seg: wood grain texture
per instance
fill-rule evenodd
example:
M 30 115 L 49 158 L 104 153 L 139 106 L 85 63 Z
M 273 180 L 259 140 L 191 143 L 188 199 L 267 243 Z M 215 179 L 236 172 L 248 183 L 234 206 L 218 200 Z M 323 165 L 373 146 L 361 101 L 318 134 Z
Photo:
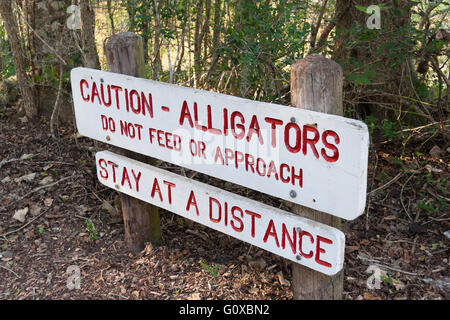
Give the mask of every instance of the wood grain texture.
M 122 209 L 124 221 L 125 235 L 125 240 L 130 250 L 134 252 L 141 251 L 145 246 L 145 242 L 158 243 L 161 237 L 160 220 L 158 208 L 123 193 L 121 193 Z M 108 71 L 119 73 L 135 77 L 145 78 L 145 68 L 143 45 L 142 39 L 139 35 L 129 32 L 125 32 L 110 37 L 105 47 Z M 143 162 L 154 164 L 155 160 L 133 152 L 122 149 L 118 152 L 127 157 Z
M 342 116 L 343 114 L 343 72 L 341 67 L 337 63 L 318 54 L 313 54 L 303 59 L 298 61 L 292 65 L 291 72 L 291 104 L 294 107 Z M 334 300 L 342 298 L 343 284 L 343 270 L 334 276 L 328 276 L 300 265 L 293 265 L 293 287 L 294 299 L 301 300 Z M 341 230 L 341 219 L 322 212 L 311 209 L 298 205 L 292 205 L 292 211 L 299 215 L 328 225 Z

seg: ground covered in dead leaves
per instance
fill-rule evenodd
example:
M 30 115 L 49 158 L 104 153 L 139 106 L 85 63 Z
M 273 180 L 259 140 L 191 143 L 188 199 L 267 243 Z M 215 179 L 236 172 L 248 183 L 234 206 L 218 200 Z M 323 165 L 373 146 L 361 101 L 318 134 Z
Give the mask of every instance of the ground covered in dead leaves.
M 132 255 L 126 248 L 116 192 L 105 188 L 96 180 L 94 152 L 108 148 L 87 138 L 75 138 L 72 127 L 60 128 L 58 139 L 53 139 L 49 133 L 49 124 L 45 119 L 32 123 L 16 119 L 6 111 L 0 119 L 0 299 L 268 299 L 283 300 L 292 299 L 290 268 L 281 258 L 220 233 L 161 210 L 162 243 L 157 246 L 148 245 L 140 254 Z M 449 152 L 444 148 L 435 148 L 433 143 L 419 144 L 410 139 L 405 150 L 392 143 L 371 145 L 368 187 L 369 194 L 366 214 L 352 221 L 343 222 L 343 230 L 346 236 L 346 251 L 344 271 L 344 299 L 448 299 L 450 288 L 448 250 L 449 241 L 445 233 L 449 228 Z M 276 199 L 191 172 L 182 172 L 198 179 L 284 209 L 284 204 Z M 71 276 L 76 275 L 68 266 L 76 266 L 81 271 L 79 289 Z M 162 163 L 165 168 L 181 174 L 180 169 Z

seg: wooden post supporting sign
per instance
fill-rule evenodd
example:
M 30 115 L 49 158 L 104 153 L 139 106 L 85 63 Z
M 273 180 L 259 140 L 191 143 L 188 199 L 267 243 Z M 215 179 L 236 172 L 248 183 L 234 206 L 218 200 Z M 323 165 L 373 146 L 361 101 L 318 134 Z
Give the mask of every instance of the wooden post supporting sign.
M 157 207 L 120 192 L 125 231 L 125 240 L 128 246 L 133 252 L 137 252 L 143 249 L 146 242 L 150 242 L 154 243 L 158 242 L 161 236 L 159 212 Z M 135 77 L 145 78 L 145 68 L 143 45 L 142 39 L 139 35 L 129 32 L 125 32 L 113 36 L 109 38 L 105 48 L 108 70 L 111 72 L 119 73 Z M 154 165 L 155 160 L 127 150 L 122 150 L 121 154 L 136 160 L 149 163 Z M 118 184 L 115 188 L 120 191 Z
M 342 116 L 343 114 L 343 102 L 342 98 L 343 84 L 343 72 L 341 67 L 337 63 L 318 54 L 313 54 L 293 64 L 291 70 L 291 103 L 293 107 Z M 332 300 L 341 299 L 343 287 L 343 270 L 333 276 L 329 276 L 298 264 L 293 264 L 293 287 L 294 299 L 301 300 Z M 333 227 L 339 229 L 341 228 L 341 219 L 331 215 L 296 204 L 292 206 L 292 211 L 301 216 Z

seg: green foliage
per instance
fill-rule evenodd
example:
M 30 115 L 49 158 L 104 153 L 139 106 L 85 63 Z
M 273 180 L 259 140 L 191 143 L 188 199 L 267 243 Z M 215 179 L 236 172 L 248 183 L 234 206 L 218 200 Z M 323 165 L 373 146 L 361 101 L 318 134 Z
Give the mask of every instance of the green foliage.
M 56 177 L 60 176 L 59 175 L 59 173 L 57 169 L 56 168 L 52 168 L 51 170 Z
M 92 219 L 86 218 L 86 229 L 89 233 L 89 238 L 94 241 L 99 239 L 98 233 L 95 228 L 91 220 Z
M 200 262 L 200 264 L 203 268 L 205 272 L 209 272 L 213 278 L 217 277 L 218 275 L 219 266 L 217 264 L 215 267 L 209 266 L 209 265 L 202 262 Z
M 432 199 L 428 199 L 426 196 L 426 198 L 419 202 L 418 204 L 418 208 L 431 214 L 435 213 L 437 210 L 437 208 L 435 207 L 433 202 Z
M 398 166 L 403 166 L 403 161 L 401 159 L 391 156 L 389 156 L 388 159 L 389 162 L 393 164 L 400 165 Z
M 224 30 L 225 36 L 225 44 L 220 50 L 220 56 L 226 57 L 218 67 L 223 70 L 229 69 L 229 62 L 239 70 L 239 79 L 235 79 L 236 88 L 243 83 L 250 88 L 249 92 L 240 92 L 247 95 L 254 93 L 254 98 L 271 101 L 279 99 L 280 87 L 286 85 L 289 78 L 286 68 L 304 55 L 307 35 L 310 31 L 310 25 L 305 22 L 306 18 L 305 3 L 296 1 L 281 0 L 272 2 L 240 1 L 232 2 L 235 23 Z M 280 79 L 277 84 L 275 79 Z
M 436 183 L 436 187 L 439 191 L 444 193 L 445 192 L 448 190 L 449 184 L 449 179 L 448 181 L 445 177 L 441 177 L 439 182 Z
M 344 117 L 350 118 L 354 118 L 355 110 L 353 107 L 346 107 L 344 111 Z
M 376 124 L 378 120 L 378 119 L 370 115 L 366 117 L 365 122 L 367 124 L 369 131 L 370 136 L 372 136 L 377 125 Z
M 351 85 L 346 94 L 353 89 L 358 98 L 364 101 L 360 108 L 370 106 L 371 110 L 378 109 L 402 122 L 403 127 L 410 124 L 416 126 L 431 122 L 441 121 L 448 117 L 450 109 L 445 94 L 447 89 L 444 77 L 450 69 L 449 61 L 450 47 L 447 40 L 436 37 L 442 29 L 448 29 L 448 0 L 441 3 L 430 1 L 412 1 L 406 2 L 393 1 L 387 5 L 378 5 L 381 10 L 381 29 L 368 29 L 365 19 L 374 13 L 367 14 L 367 7 L 352 4 L 356 10 L 365 13 L 362 19 L 356 19 L 344 28 L 337 26 L 336 37 L 344 42 L 339 46 L 331 48 L 337 49 L 334 53 L 343 59 L 337 61 L 343 66 L 345 78 Z M 372 129 L 380 129 L 390 141 L 394 136 L 392 123 L 376 123 L 370 118 L 369 123 L 373 124 Z M 364 115 L 366 110 L 357 109 L 358 113 Z M 371 101 L 385 103 L 383 104 L 370 104 Z M 358 106 L 357 101 L 352 101 L 352 105 Z M 435 70 L 439 67 L 441 75 Z
M 2 67 L 0 71 L 0 78 L 8 78 L 14 75 L 15 75 L 15 70 L 14 63 L 11 52 L 10 53 L 10 48 L 8 40 L 6 38 L 6 33 L 4 28 L 2 24 L 0 24 L 0 51 L 2 62 Z
M 445 194 L 447 192 L 449 184 L 449 180 L 444 177 L 440 177 L 437 179 L 433 179 L 433 174 L 430 172 L 425 175 L 417 177 L 418 181 L 425 182 L 428 186 L 427 190 L 431 190 L 417 203 L 417 208 L 424 212 L 429 214 L 433 214 L 441 212 L 446 212 L 449 206 L 446 198 L 439 193 Z
M 386 172 L 383 171 L 383 172 L 377 174 L 376 179 L 384 184 L 385 183 L 392 179 L 390 175 Z
M 380 132 L 384 138 L 388 140 L 393 140 L 394 138 L 398 138 L 402 137 L 396 133 L 400 130 L 400 123 L 396 121 L 392 121 L 387 119 L 379 120 L 378 118 L 368 115 L 364 121 L 367 125 L 369 130 L 369 134 L 372 136 L 377 129 Z
M 387 275 L 381 275 L 380 278 L 382 281 L 390 285 L 393 285 L 394 283 L 393 279 L 386 274 Z
M 344 99 L 351 102 L 351 109 L 346 106 L 345 117 L 356 117 L 371 114 L 365 120 L 369 127 L 370 133 L 379 132 L 388 140 L 394 139 L 401 126 L 395 121 L 384 119 L 384 107 L 389 108 L 402 123 L 401 128 L 413 121 L 416 126 L 449 118 L 446 81 L 430 67 L 434 63 L 438 64 L 443 75 L 447 75 L 450 70 L 448 59 L 450 48 L 446 39 L 436 40 L 436 33 L 447 24 L 448 1 L 443 1 L 427 16 L 426 9 L 435 3 L 430 1 L 410 1 L 403 8 L 397 0 L 378 5 L 381 10 L 381 29 L 369 29 L 364 20 L 370 16 L 366 7 L 353 3 L 340 21 L 335 21 L 338 11 L 337 1 L 329 1 L 322 12 L 322 1 L 275 0 L 260 1 L 248 0 L 176 0 L 123 0 L 109 2 L 113 10 L 96 10 L 96 39 L 99 51 L 106 38 L 112 35 L 111 20 L 115 26 L 115 33 L 130 31 L 140 34 L 144 41 L 146 64 L 146 75 L 150 78 L 181 83 L 245 97 L 255 100 L 288 104 L 290 65 L 313 51 L 338 61 L 343 66 L 346 83 Z M 54 53 L 50 53 L 36 61 L 32 60 L 36 53 L 25 31 L 25 25 L 20 25 L 27 71 L 35 88 L 40 91 L 58 87 L 60 76 Z M 62 54 L 68 63 L 63 75 L 63 92 L 69 92 L 69 73 L 71 68 L 82 65 L 83 46 L 76 31 L 73 38 L 77 43 L 77 49 Z M 0 40 L 3 65 L 0 71 L 2 77 L 6 78 L 15 74 L 14 65 L 4 28 L 0 24 Z M 309 48 L 319 15 L 323 18 L 318 28 L 315 48 Z M 433 57 L 427 61 L 428 69 L 423 73 L 417 72 L 417 66 L 423 58 Z M 333 27 L 324 39 L 318 39 L 329 25 Z M 94 1 L 97 8 L 106 9 L 105 1 Z M 168 54 L 171 58 L 171 71 L 168 70 Z M 382 109 L 383 113 L 374 113 L 371 109 Z M 369 112 L 365 112 L 365 106 L 370 106 Z M 407 119 L 405 113 L 413 115 Z M 426 23 L 420 26 L 422 18 Z M 35 26 L 38 33 L 41 26 Z
M 367 9 L 367 8 L 363 6 L 355 5 L 355 8 L 360 11 L 366 13 Z
M 432 243 L 431 250 L 433 251 L 439 249 L 445 249 L 448 247 L 441 241 L 437 242 L 439 243 Z
M 431 172 L 427 174 L 426 173 L 425 179 L 427 183 L 431 184 L 433 181 L 432 175 Z
M 388 140 L 392 140 L 394 138 L 395 134 L 395 132 L 399 129 L 398 126 L 398 122 L 394 122 L 389 120 L 384 119 L 379 126 L 379 127 L 383 134 Z
M 368 66 L 363 66 L 363 71 L 359 73 L 347 74 L 346 76 L 346 80 L 358 86 L 358 85 L 362 85 L 366 84 L 369 85 L 373 82 L 371 82 L 371 78 L 375 76 L 376 72 Z

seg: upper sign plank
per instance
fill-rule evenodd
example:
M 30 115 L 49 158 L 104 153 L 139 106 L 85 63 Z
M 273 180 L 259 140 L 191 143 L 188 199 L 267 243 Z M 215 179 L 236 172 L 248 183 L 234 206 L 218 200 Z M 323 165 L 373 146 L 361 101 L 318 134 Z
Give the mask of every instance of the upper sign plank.
M 80 134 L 107 143 L 181 166 L 253 189 L 267 194 L 346 219 L 351 220 L 362 214 L 365 208 L 369 138 L 367 126 L 362 122 L 338 116 L 273 104 L 254 101 L 226 95 L 86 68 L 74 68 L 71 73 L 71 80 L 77 127 Z

